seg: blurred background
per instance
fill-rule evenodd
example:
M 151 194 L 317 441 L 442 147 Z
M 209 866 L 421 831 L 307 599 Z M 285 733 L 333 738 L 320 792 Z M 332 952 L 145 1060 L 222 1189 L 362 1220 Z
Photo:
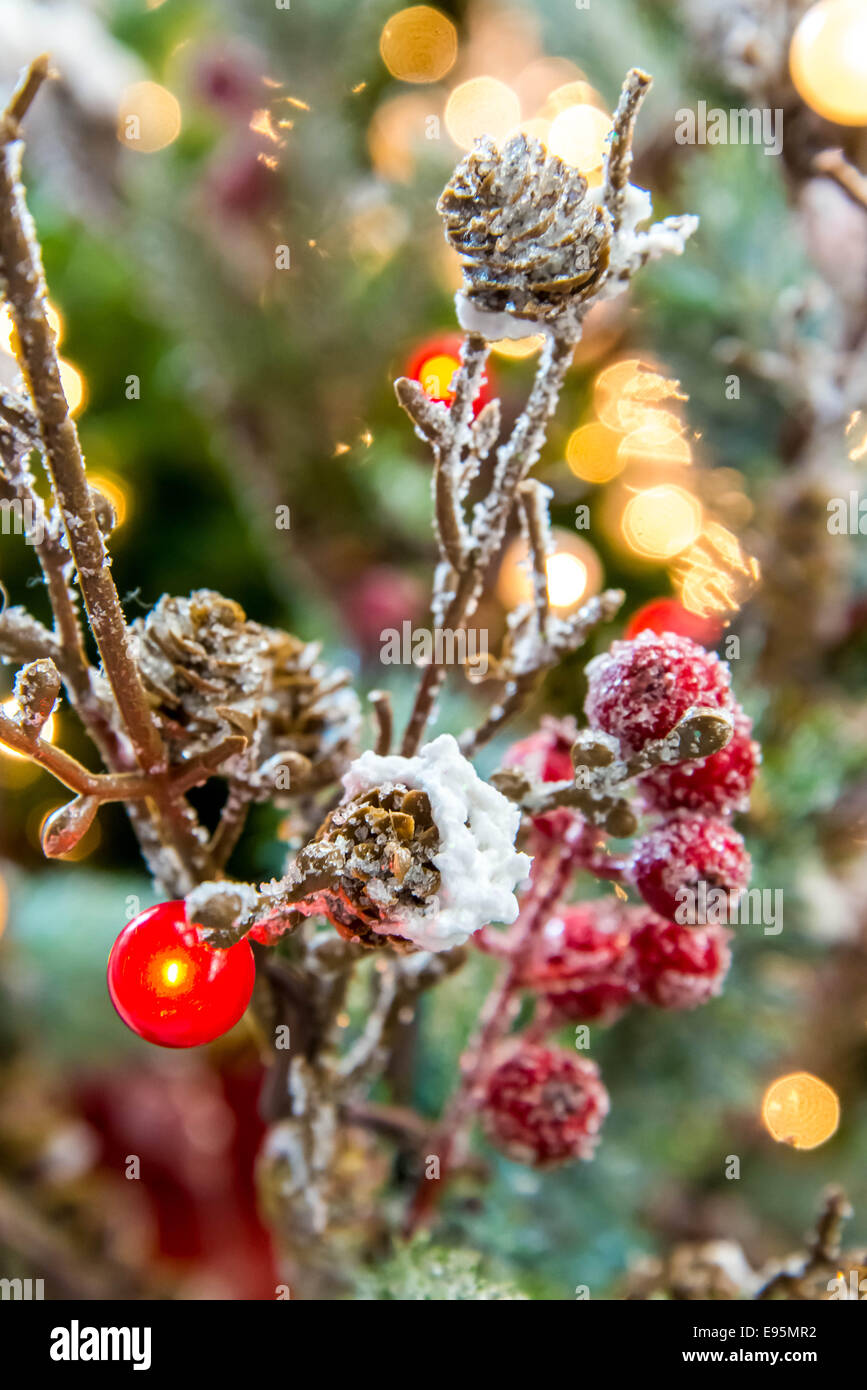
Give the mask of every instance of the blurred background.
M 592 311 L 537 473 L 554 490 L 550 601 L 563 612 L 606 585 L 627 590 L 625 610 L 596 646 L 644 623 L 674 625 L 731 658 L 734 684 L 764 743 L 764 767 L 743 829 L 755 862 L 753 885 L 783 894 L 783 931 L 740 926 L 725 995 L 695 1014 L 636 1013 L 592 1040 L 613 1104 L 596 1161 L 543 1178 L 494 1156 L 485 1193 L 456 1190 L 444 1212 L 443 1239 L 475 1249 L 532 1297 L 621 1296 L 631 1263 L 694 1239 L 737 1240 L 755 1265 L 799 1246 L 825 1183 L 841 1182 L 859 1211 L 854 1229 L 867 1240 L 867 720 L 864 703 L 867 550 L 858 514 L 867 450 L 867 208 L 867 42 L 852 43 L 867 6 L 848 0 L 789 48 L 807 4 L 645 0 L 479 0 L 402 8 L 392 0 L 317 0 L 315 5 L 208 0 L 0 0 L 0 87 L 8 94 L 20 66 L 47 49 L 59 74 L 29 117 L 26 176 L 89 473 L 117 510 L 113 571 L 130 620 L 163 595 L 211 586 L 241 602 L 249 616 L 322 642 L 329 658 L 352 668 L 360 690 L 387 686 L 400 714 L 409 706 L 412 671 L 378 661 L 382 629 L 425 622 L 432 564 L 429 457 L 394 401 L 393 378 L 406 373 L 446 400 L 458 344 L 452 300 L 460 274 L 433 207 L 450 170 L 478 134 L 524 128 L 594 180 L 623 73 L 638 64 L 655 78 L 639 123 L 634 181 L 652 190 L 657 216 L 689 210 L 702 220 L 685 256 L 643 271 L 630 294 Z M 253 1193 L 260 1063 L 243 1026 L 200 1056 L 158 1052 L 124 1030 L 105 995 L 105 957 L 128 915 L 154 901 L 122 811 L 109 807 L 69 860 L 46 864 L 38 850 L 41 823 L 64 798 L 49 776 L 0 751 L 0 1276 L 44 1274 L 50 1296 L 273 1299 L 277 1272 Z M 426 1001 L 411 1101 L 436 1114 L 491 972 L 481 957 Z M 821 1078 L 840 1098 L 840 1127 L 803 1133 L 800 1148 L 776 1142 L 762 1121 L 762 1098 L 775 1077 L 804 1070 Z M 277 813 L 259 807 L 230 865 L 233 876 L 263 879 L 281 870 L 287 833 Z M 510 421 L 522 409 L 540 342 L 531 339 L 494 348 L 487 383 Z M 0 537 L 0 577 L 9 600 L 49 617 L 30 551 L 19 536 Z M 704 102 L 704 113 L 745 108 L 778 114 L 782 151 L 696 116 L 694 143 L 677 137 Z M 552 674 L 518 737 L 547 713 L 580 712 L 585 683 L 581 656 Z M 480 618 L 494 644 L 524 579 L 518 542 L 508 548 Z M 455 681 L 441 704 L 441 728 L 459 732 L 479 697 Z M 91 766 L 94 756 L 62 706 L 53 736 Z M 15 381 L 7 326 L 0 325 L 0 380 Z M 127 1156 L 141 1157 L 141 1180 L 126 1180 Z M 0 700 L 11 693 L 13 670 L 0 668 Z M 484 751 L 484 770 L 497 765 L 504 742 Z M 740 1178 L 726 1177 L 726 1154 L 740 1157 Z

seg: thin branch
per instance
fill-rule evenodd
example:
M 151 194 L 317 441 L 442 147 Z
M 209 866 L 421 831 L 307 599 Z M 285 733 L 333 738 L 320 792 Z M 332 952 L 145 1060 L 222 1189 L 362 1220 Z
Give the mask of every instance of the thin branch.
M 605 162 L 603 202 L 611 214 L 614 233 L 621 229 L 627 189 L 632 163 L 632 145 L 635 122 L 640 107 L 652 84 L 650 76 L 641 70 L 633 68 L 628 73 L 624 81 L 619 100 L 613 119 L 613 127 Z
M 377 724 L 377 736 L 375 746 L 375 752 L 381 756 L 387 755 L 391 749 L 393 733 L 393 713 L 390 695 L 386 691 L 376 690 L 370 692 L 368 698 L 373 706 Z
M 867 177 L 847 160 L 840 148 L 825 150 L 815 155 L 812 161 L 813 170 L 830 178 L 863 210 L 867 211 Z

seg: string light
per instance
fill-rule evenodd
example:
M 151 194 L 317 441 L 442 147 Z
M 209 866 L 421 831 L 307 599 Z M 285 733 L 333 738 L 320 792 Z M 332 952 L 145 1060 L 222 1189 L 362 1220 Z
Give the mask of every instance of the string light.
M 673 558 L 694 542 L 700 532 L 702 521 L 702 509 L 697 499 L 684 488 L 671 484 L 662 484 L 639 492 L 630 498 L 624 511 L 621 527 L 624 538 L 631 549 L 638 554 L 647 558 L 663 560 Z
M 462 338 L 457 334 L 448 334 L 429 340 L 418 349 L 407 365 L 404 375 L 411 379 L 419 381 L 426 393 L 432 400 L 450 404 L 454 396 L 451 383 L 461 364 L 460 357 Z M 478 412 L 492 397 L 495 393 L 490 380 L 490 374 L 487 370 L 474 404 L 474 413 Z
M 128 496 L 119 479 L 115 475 L 88 473 L 88 481 L 91 486 L 103 494 L 111 504 L 115 519 L 115 530 L 120 527 L 127 518 L 128 512 Z
M 797 1072 L 779 1078 L 770 1085 L 764 1096 L 762 1107 L 763 1122 L 774 1139 L 798 1149 L 813 1149 L 827 1141 L 837 1130 L 840 1118 L 840 1102 L 833 1089 L 810 1072 Z
M 622 441 L 621 435 L 598 420 L 578 427 L 569 437 L 566 447 L 566 459 L 569 467 L 575 476 L 587 482 L 599 484 L 608 482 L 622 471 L 625 461 L 620 455 L 619 448 Z
M 552 528 L 553 549 L 546 562 L 548 598 L 552 610 L 559 614 L 567 613 L 601 589 L 603 573 L 598 554 L 587 541 L 561 528 Z M 504 607 L 510 610 L 533 601 L 533 588 L 526 539 L 518 537 L 507 548 L 500 567 L 497 582 L 497 594 Z
M 451 20 L 441 11 L 430 6 L 419 5 L 409 7 L 392 15 L 383 28 L 380 39 L 380 54 L 391 75 L 400 80 L 412 83 L 429 83 L 438 81 L 447 74 L 456 61 L 458 48 L 457 31 Z
M 182 119 L 180 103 L 169 90 L 154 82 L 147 81 L 134 84 L 126 89 L 119 104 L 117 122 L 117 138 L 126 148 L 141 153 L 153 153 L 166 147 L 176 139 L 181 129 Z
M 601 181 L 602 167 L 606 149 L 606 143 L 611 127 L 611 118 L 596 107 L 588 104 L 579 104 L 568 107 L 555 117 L 551 124 L 547 142 L 549 152 L 560 157 L 566 163 L 580 170 L 592 185 Z
M 492 351 L 507 359 L 524 359 L 536 355 L 544 345 L 546 336 L 540 334 L 518 339 L 507 339 L 495 341 L 490 344 Z
M 793 35 L 789 57 L 792 80 L 801 97 L 819 115 L 838 124 L 854 126 L 867 125 L 867 4 L 862 0 L 821 0 L 803 16 Z
M 461 148 L 470 149 L 477 138 L 487 135 L 500 142 L 521 120 L 520 102 L 512 88 L 494 77 L 481 76 L 464 81 L 451 92 L 445 110 L 445 124 L 451 138 Z
M 627 433 L 645 426 L 659 423 L 658 414 L 660 402 L 671 400 L 685 401 L 688 397 L 680 391 L 679 382 L 664 377 L 652 366 L 637 359 L 625 359 L 612 364 L 599 373 L 594 386 L 594 406 L 599 419 L 612 428 Z
M 70 413 L 73 417 L 80 413 L 86 400 L 86 384 L 83 376 L 79 370 L 66 360 L 59 359 L 59 369 L 61 382 Z

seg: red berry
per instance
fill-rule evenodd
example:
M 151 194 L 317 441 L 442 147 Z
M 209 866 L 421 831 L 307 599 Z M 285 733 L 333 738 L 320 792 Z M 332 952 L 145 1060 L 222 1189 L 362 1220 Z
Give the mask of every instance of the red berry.
M 645 913 L 643 923 L 633 933 L 631 944 L 639 990 L 643 1001 L 667 1009 L 690 1009 L 703 1004 L 720 993 L 731 962 L 728 944 L 731 933 L 716 925 L 693 929 Z
M 591 1159 L 602 1121 L 609 1110 L 609 1097 L 594 1063 L 562 1049 L 552 1049 L 520 1041 L 505 1044 L 501 1059 L 487 1078 L 482 1104 L 482 1118 L 487 1135 L 494 1144 L 515 1161 L 534 1166 L 546 1166 L 577 1159 Z
M 533 778 L 544 782 L 572 780 L 575 774 L 570 752 L 578 731 L 575 721 L 570 718 L 559 720 L 547 716 L 537 731 L 512 745 L 505 755 L 504 766 L 520 767 Z M 533 818 L 533 829 L 546 841 L 560 841 L 574 820 L 576 814 L 567 808 L 558 808 Z
M 665 811 L 681 809 L 726 815 L 746 809 L 761 757 L 760 745 L 751 738 L 752 720 L 738 707 L 735 717 L 732 737 L 724 748 L 707 758 L 676 764 L 661 764 L 637 780 L 647 810 Z
M 558 720 L 548 717 L 543 720 L 540 728 L 526 738 L 515 743 L 507 750 L 504 760 L 504 766 L 521 768 L 541 781 L 573 780 L 574 772 L 570 751 L 576 737 L 577 729 L 573 719 Z
M 671 919 L 697 905 L 697 898 L 688 898 L 687 893 L 697 894 L 699 883 L 706 884 L 708 891 L 716 887 L 737 895 L 750 883 L 751 863 L 742 838 L 732 827 L 722 820 L 696 815 L 679 815 L 654 828 L 636 843 L 631 866 L 632 880 L 646 902 L 664 918 Z
M 250 943 L 244 939 L 228 949 L 214 949 L 199 941 L 195 926 L 187 922 L 183 900 L 162 903 L 143 912 L 127 924 L 113 945 L 108 964 L 108 989 L 115 1009 L 130 1029 L 146 1040 L 166 1047 L 183 1048 L 210 1042 L 232 1028 L 246 1011 L 252 992 L 256 972 Z
M 705 647 L 715 646 L 723 632 L 722 624 L 711 618 L 704 618 L 690 611 L 674 598 L 659 598 L 649 602 L 636 611 L 629 620 L 624 631 L 625 640 L 632 639 L 646 629 L 659 635 L 670 633 L 685 637 Z
M 689 639 L 669 633 L 660 636 L 645 630 L 632 641 L 615 641 L 608 652 L 595 658 L 587 667 L 589 683 L 585 709 L 590 725 L 619 738 L 628 752 L 638 751 L 648 740 L 661 738 L 670 732 L 691 706 L 698 705 L 731 709 L 730 675 L 727 665 Z
M 549 920 L 538 939 L 534 953 L 524 973 L 524 984 L 544 995 L 555 1021 L 599 1021 L 608 1023 L 619 1017 L 635 997 L 637 986 L 629 967 L 628 949 L 630 937 L 626 918 L 617 905 L 605 899 L 566 907 Z

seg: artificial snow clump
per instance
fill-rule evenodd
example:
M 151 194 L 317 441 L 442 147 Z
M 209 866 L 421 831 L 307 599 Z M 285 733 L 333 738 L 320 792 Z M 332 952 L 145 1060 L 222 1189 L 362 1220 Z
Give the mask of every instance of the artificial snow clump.
M 380 796 L 394 789 L 414 790 L 423 794 L 428 803 L 437 843 L 429 858 L 439 877 L 435 889 L 419 906 L 390 901 L 395 884 L 371 878 L 366 885 L 367 897 L 381 902 L 387 922 L 382 931 L 405 938 L 424 950 L 439 951 L 463 944 L 475 931 L 492 922 L 513 923 L 519 911 L 514 889 L 527 877 L 532 860 L 514 848 L 520 824 L 520 811 L 495 788 L 481 779 L 451 735 L 441 735 L 410 758 L 366 752 L 351 765 L 343 779 L 347 799 L 354 800 L 376 789 Z

